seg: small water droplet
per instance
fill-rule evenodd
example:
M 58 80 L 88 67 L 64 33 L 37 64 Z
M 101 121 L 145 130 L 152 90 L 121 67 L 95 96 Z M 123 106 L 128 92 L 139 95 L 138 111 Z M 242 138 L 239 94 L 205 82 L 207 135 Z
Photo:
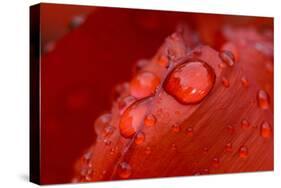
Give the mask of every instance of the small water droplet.
M 109 126 L 105 127 L 105 128 L 103 132 L 103 136 L 106 137 L 110 136 L 114 133 L 115 129 L 113 126 Z
M 160 82 L 160 80 L 157 76 L 150 72 L 139 72 L 132 80 L 130 86 L 131 95 L 139 99 L 142 98 L 152 95 L 155 91 Z
M 245 146 L 241 146 L 239 150 L 239 154 L 240 158 L 247 158 L 248 156 L 248 148 Z
M 120 178 L 125 179 L 129 178 L 130 177 L 132 173 L 132 169 L 130 165 L 126 162 L 123 162 L 119 164 L 118 170 L 118 174 Z
M 167 57 L 163 55 L 162 55 L 158 58 L 157 63 L 163 67 L 168 68 L 170 63 L 169 62 Z
M 140 132 L 136 135 L 135 140 L 135 144 L 142 144 L 144 142 L 145 138 L 145 134 L 142 132 Z
M 248 151 L 248 147 L 246 146 L 241 146 L 239 149 L 239 154 L 240 158 L 247 158 L 249 153 Z
M 204 174 L 209 174 L 209 170 L 210 169 L 206 168 L 204 169 L 203 169 L 201 173 Z
M 250 127 L 250 124 L 248 120 L 244 119 L 241 121 L 241 128 L 245 128 L 245 129 Z
M 267 61 L 265 64 L 265 66 L 266 70 L 270 73 L 273 73 L 273 63 L 271 61 Z
M 266 91 L 262 90 L 259 90 L 257 95 L 258 105 L 261 109 L 268 109 L 269 107 L 269 97 Z
M 104 135 L 105 128 L 108 127 L 111 122 L 112 116 L 113 115 L 109 113 L 105 113 L 107 114 L 104 114 L 98 117 L 95 122 L 95 131 L 97 135 Z
M 272 133 L 272 128 L 270 124 L 266 121 L 263 121 L 260 127 L 260 135 L 265 138 L 267 138 L 271 137 Z
M 193 128 L 192 127 L 188 127 L 186 131 L 186 135 L 189 136 L 193 136 Z
M 229 66 L 234 66 L 234 63 L 235 61 L 233 53 L 230 51 L 223 51 L 219 53 L 219 55 L 222 61 Z
M 114 155 L 115 151 L 115 148 L 111 148 L 110 151 L 110 155 Z
M 209 149 L 208 147 L 203 147 L 203 153 L 206 154 L 208 153 Z
M 129 87 L 130 87 L 128 82 L 124 82 L 124 83 L 117 84 L 114 89 L 113 93 L 114 99 L 116 99 L 120 97 L 121 96 L 128 95 L 129 93 Z
M 156 117 L 152 114 L 148 114 L 145 118 L 144 120 L 144 124 L 147 126 L 154 126 L 155 125 L 157 121 Z
M 212 68 L 206 63 L 199 61 L 192 61 L 190 62 L 184 63 L 177 66 L 169 75 L 165 81 L 164 86 L 165 91 L 172 96 L 179 102 L 184 104 L 188 104 L 197 103 L 204 99 L 212 89 L 215 81 L 215 74 Z
M 232 143 L 227 143 L 225 146 L 225 151 L 228 152 L 232 152 Z
M 219 62 L 218 67 L 222 69 L 227 67 L 228 66 L 224 64 L 226 63 L 220 63 Z
M 177 150 L 177 147 L 175 143 L 173 143 L 172 146 L 172 150 L 175 151 Z
M 235 130 L 233 126 L 232 125 L 228 125 L 227 127 L 227 131 L 231 134 L 233 134 Z
M 110 140 L 106 139 L 104 139 L 104 142 L 106 146 L 112 145 L 111 144 L 112 142 Z
M 146 147 L 145 149 L 145 153 L 146 155 L 150 155 L 151 153 L 151 147 Z
M 200 56 L 202 54 L 202 50 L 201 47 L 197 47 L 199 48 L 195 48 L 192 52 L 195 56 Z
M 172 131 L 176 133 L 180 132 L 181 128 L 179 124 L 175 123 L 177 124 L 173 124 L 172 127 Z
M 149 61 L 145 59 L 140 59 L 142 60 L 137 61 L 135 65 L 135 72 L 141 71 L 149 62 Z
M 223 83 L 224 87 L 229 88 L 230 84 L 229 80 L 227 78 L 223 77 L 222 78 L 222 85 Z
M 213 158 L 212 162 L 212 166 L 216 168 L 218 168 L 220 163 L 220 161 L 218 157 L 214 157 L 216 158 Z
M 87 181 L 91 181 L 93 173 L 93 169 L 91 168 L 85 167 L 87 168 L 82 168 L 80 172 L 80 175 Z
M 127 108 L 125 111 L 122 115 L 120 119 L 119 127 L 121 135 L 126 138 L 130 138 L 134 136 L 137 131 L 141 128 L 143 124 L 143 120 L 146 114 L 147 110 L 147 106 L 149 102 L 149 99 L 145 98 L 147 99 L 144 99 L 137 101 Z
M 242 86 L 243 85 L 246 89 L 249 85 L 249 82 L 247 78 L 243 76 L 241 79 Z

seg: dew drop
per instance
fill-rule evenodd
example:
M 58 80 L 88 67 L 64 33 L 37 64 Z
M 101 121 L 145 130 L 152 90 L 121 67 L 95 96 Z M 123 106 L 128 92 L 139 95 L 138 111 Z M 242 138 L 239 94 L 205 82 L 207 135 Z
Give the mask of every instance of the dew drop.
M 210 169 L 206 168 L 202 170 L 202 174 L 209 174 L 209 170 Z
M 144 124 L 147 126 L 154 126 L 155 125 L 157 121 L 156 117 L 152 114 L 148 114 L 145 118 L 144 120 Z
M 212 166 L 216 168 L 218 168 L 218 167 L 220 163 L 220 161 L 218 157 L 214 157 L 216 158 L 213 158 L 212 162 Z
M 89 151 L 84 154 L 82 160 L 83 158 L 83 163 L 88 164 L 89 164 L 90 161 L 93 155 L 92 151 Z
M 215 74 L 212 68 L 206 63 L 199 61 L 193 61 L 185 63 L 179 65 L 170 73 L 168 77 L 165 81 L 164 86 L 165 91 L 172 96 L 179 102 L 183 104 L 187 104 L 198 103 L 206 97 L 213 87 L 215 80 Z
M 105 128 L 108 126 L 109 126 L 110 122 L 111 122 L 112 116 L 110 113 L 105 113 L 107 114 L 104 114 L 98 117 L 96 120 L 94 126 L 95 124 L 95 131 L 97 135 L 103 135 L 104 133 Z
M 115 129 L 113 126 L 108 126 L 106 127 L 105 127 L 103 132 L 103 136 L 106 137 L 110 136 L 114 133 Z
M 230 84 L 229 80 L 227 78 L 223 77 L 222 78 L 222 85 L 223 83 L 224 87 L 229 88 Z
M 233 53 L 230 51 L 221 51 L 219 55 L 222 61 L 229 66 L 234 66 L 234 63 L 235 61 Z
M 270 124 L 266 121 L 262 122 L 262 123 L 260 127 L 260 135 L 265 138 L 267 138 L 271 137 L 272 133 L 272 128 Z
M 136 101 L 136 98 L 132 96 L 125 96 L 127 97 L 122 97 L 120 100 L 119 98 L 118 105 L 120 111 L 120 115 L 121 113 L 122 115 L 127 108 L 129 106 Z
M 199 48 L 195 48 L 192 52 L 195 56 L 200 56 L 202 54 L 202 50 L 201 47 L 197 47 Z
M 173 124 L 172 127 L 172 131 L 176 133 L 180 132 L 181 128 L 179 124 L 175 123 L 177 124 Z
M 250 127 L 250 124 L 248 120 L 244 119 L 241 121 L 241 128 L 244 128 L 245 129 Z
M 226 68 L 226 67 L 225 63 L 220 63 L 219 62 L 218 67 L 222 69 L 225 68 Z
M 228 125 L 227 127 L 227 131 L 231 134 L 233 134 L 235 130 L 233 126 L 232 125 Z
M 273 73 L 273 63 L 271 61 L 267 61 L 265 64 L 265 66 L 266 70 L 270 73 Z
M 107 146 L 111 145 L 112 142 L 110 140 L 106 139 L 104 139 L 104 144 Z
M 248 156 L 248 148 L 245 146 L 241 146 L 239 150 L 239 154 L 240 158 L 247 158 Z
M 232 152 L 232 143 L 227 143 L 225 146 L 225 151 L 228 152 Z
M 143 69 L 149 62 L 149 61 L 145 59 L 142 59 L 138 61 L 137 62 L 135 65 L 135 72 L 137 72 Z
M 187 127 L 186 134 L 188 136 L 193 136 L 193 129 L 194 128 L 190 127 L 188 129 Z
M 125 83 L 121 83 L 117 85 L 116 85 L 113 92 L 114 98 L 115 99 L 123 95 L 128 95 L 129 93 L 129 87 L 130 87 L 128 82 L 123 82 Z
M 209 149 L 208 147 L 203 147 L 203 153 L 206 154 L 208 153 Z
M 113 149 L 112 147 L 110 150 L 110 155 L 114 155 L 115 151 L 114 147 Z
M 124 162 L 123 162 L 119 164 L 118 173 L 119 177 L 123 179 L 126 179 L 130 177 L 132 173 L 132 169 L 130 165 L 128 163 Z
M 178 150 L 177 149 L 177 147 L 175 143 L 173 143 L 172 146 L 171 150 L 172 149 L 174 151 Z
M 142 98 L 152 95 L 155 91 L 160 82 L 160 80 L 157 76 L 150 72 L 140 72 L 142 73 L 138 73 L 132 80 L 130 86 L 131 95 L 139 99 Z
M 135 144 L 142 144 L 144 142 L 145 138 L 145 134 L 143 132 L 139 132 L 136 136 L 134 142 L 135 140 Z
M 249 82 L 247 78 L 243 76 L 241 79 L 241 84 L 242 82 L 243 87 L 247 88 L 249 86 Z
M 257 94 L 258 106 L 262 109 L 268 109 L 269 107 L 269 97 L 266 91 L 262 90 L 259 90 Z
M 150 101 L 148 99 L 145 99 L 137 101 L 127 108 L 125 112 L 122 115 L 120 119 L 119 127 L 121 135 L 126 138 L 130 138 L 134 136 L 136 132 L 140 129 L 143 124 L 143 120 L 146 114 L 148 101 Z

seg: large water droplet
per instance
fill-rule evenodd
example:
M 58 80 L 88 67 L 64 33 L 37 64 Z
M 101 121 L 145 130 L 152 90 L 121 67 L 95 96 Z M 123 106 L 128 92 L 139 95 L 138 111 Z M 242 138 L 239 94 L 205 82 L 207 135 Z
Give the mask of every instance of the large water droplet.
M 143 124 L 143 121 L 145 116 L 147 112 L 147 107 L 148 99 L 145 99 L 137 101 L 127 108 L 127 109 L 123 114 L 120 119 L 120 121 L 119 126 L 121 135 L 125 137 L 125 138 L 129 138 L 134 136 L 136 132 L 140 129 Z
M 145 138 L 145 134 L 143 132 L 139 132 L 136 136 L 135 139 L 135 143 L 138 144 L 142 144 L 144 142 Z
M 270 124 L 266 121 L 265 121 L 263 122 L 262 123 L 260 129 L 260 133 L 262 137 L 267 138 L 271 137 L 272 133 L 272 128 Z
M 154 126 L 155 125 L 157 121 L 156 117 L 152 114 L 148 114 L 145 118 L 144 120 L 144 124 L 147 126 Z
M 257 94 L 258 106 L 262 109 L 268 109 L 269 107 L 269 97 L 266 91 L 262 90 L 259 90 Z
M 118 173 L 119 177 L 125 179 L 129 178 L 130 177 L 132 173 L 132 169 L 130 165 L 128 163 L 124 162 L 123 162 L 119 164 Z
M 233 53 L 230 51 L 221 51 L 219 55 L 222 61 L 229 66 L 234 66 L 234 63 L 235 61 Z
M 142 72 L 138 74 L 132 79 L 130 86 L 131 94 L 131 95 L 139 99 L 142 98 L 152 95 L 155 91 L 160 82 L 160 80 L 157 76 L 150 72 Z
M 248 156 L 248 148 L 245 146 L 241 146 L 239 150 L 239 154 L 240 158 L 247 158 Z
M 178 66 L 170 73 L 168 77 L 165 81 L 164 88 L 168 94 L 172 95 L 175 99 L 181 103 L 186 104 L 198 103 L 206 97 L 211 90 L 214 84 L 215 80 L 215 74 L 212 68 L 206 63 L 199 61 L 193 61 L 191 62 L 183 63 Z

